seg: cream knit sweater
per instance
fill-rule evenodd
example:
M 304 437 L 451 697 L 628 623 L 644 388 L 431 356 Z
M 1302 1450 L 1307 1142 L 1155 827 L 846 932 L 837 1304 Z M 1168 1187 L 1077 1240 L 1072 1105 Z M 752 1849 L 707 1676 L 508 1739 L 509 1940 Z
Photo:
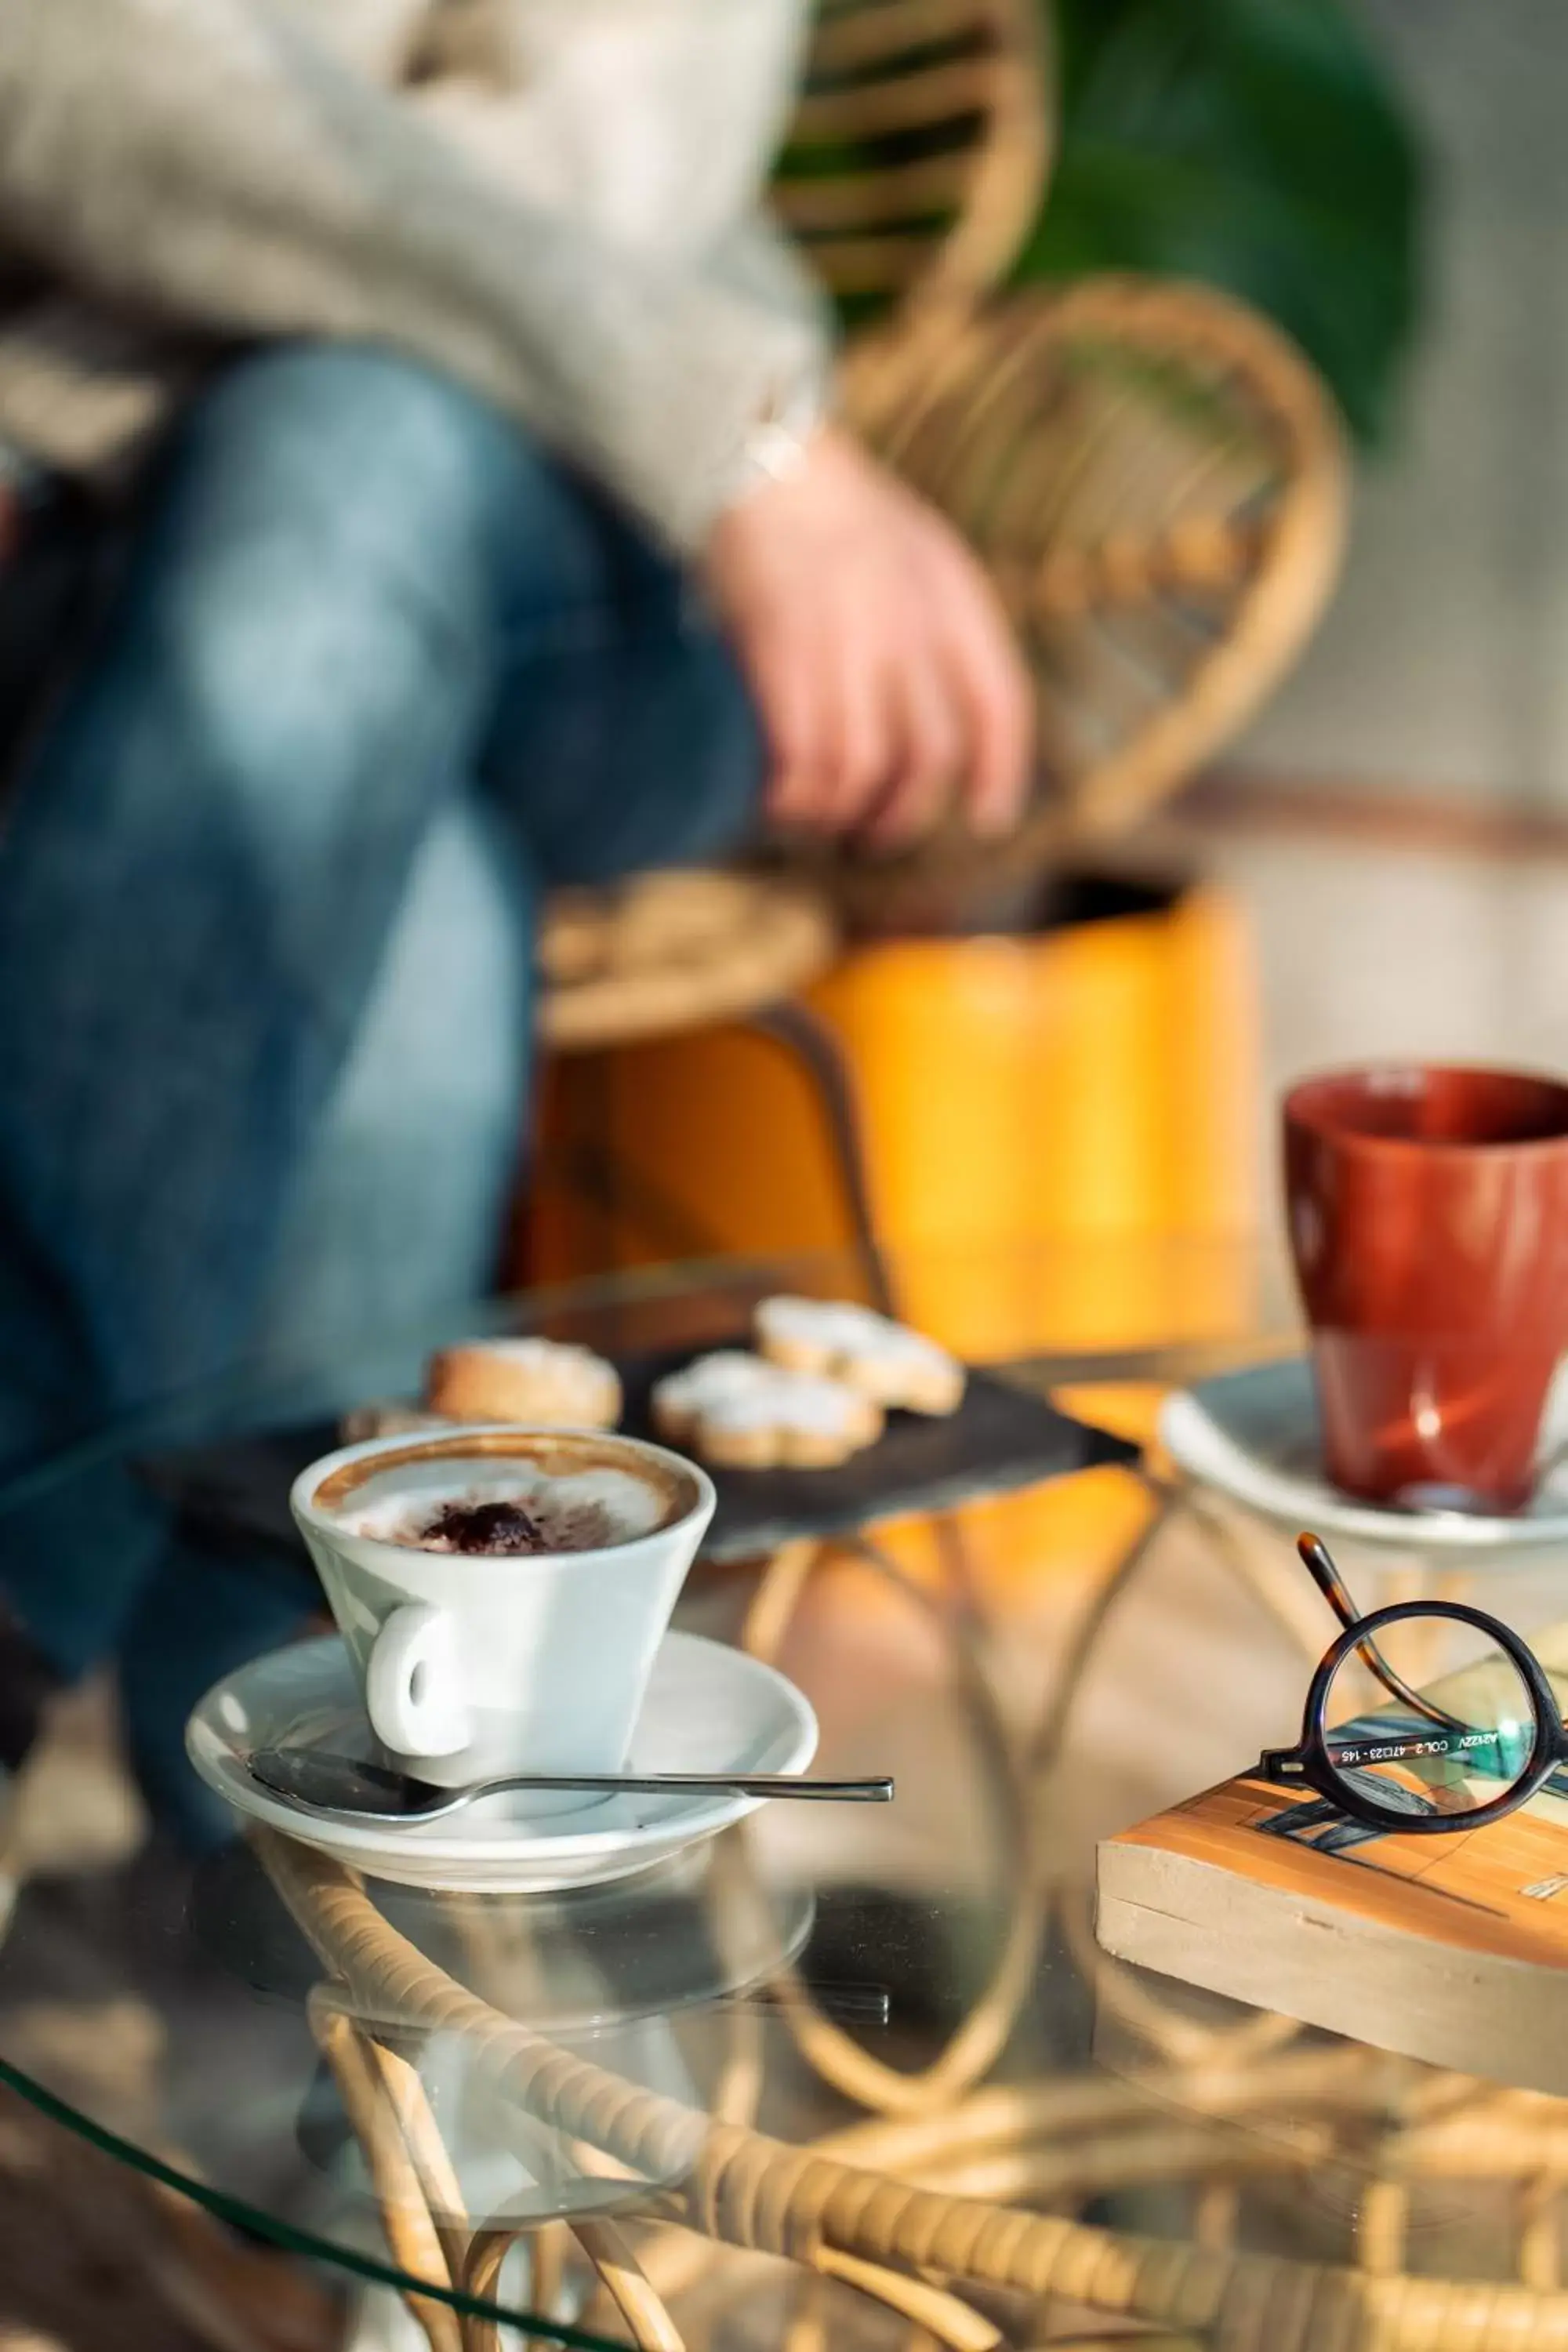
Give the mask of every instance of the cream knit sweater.
M 445 366 L 587 467 L 679 549 L 695 546 L 738 479 L 755 428 L 773 415 L 808 415 L 820 395 L 827 350 L 822 310 L 759 210 L 759 193 L 791 102 L 805 0 L 0 0 L 0 438 L 67 470 L 107 474 L 128 465 L 216 352 L 234 339 L 319 336 L 384 341 Z

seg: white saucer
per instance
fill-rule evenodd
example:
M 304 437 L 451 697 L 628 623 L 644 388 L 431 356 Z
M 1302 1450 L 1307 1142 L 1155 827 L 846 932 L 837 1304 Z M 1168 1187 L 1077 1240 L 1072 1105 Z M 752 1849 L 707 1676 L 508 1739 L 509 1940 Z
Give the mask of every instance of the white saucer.
M 1554 1461 L 1524 1511 L 1507 1517 L 1380 1506 L 1352 1498 L 1330 1484 L 1322 1468 L 1319 1412 L 1310 1362 L 1303 1356 L 1221 1375 L 1170 1395 L 1161 1409 L 1157 1433 L 1166 1450 L 1190 1479 L 1295 1532 L 1308 1528 L 1328 1538 L 1404 1549 L 1463 1556 L 1568 1546 L 1568 1460 Z M 1561 1381 L 1550 1405 L 1541 1444 L 1543 1458 L 1557 1452 L 1567 1394 Z
M 592 1797 L 542 1818 L 530 1819 L 526 1795 L 489 1798 L 448 1821 L 392 1827 L 347 1823 L 310 1815 L 273 1797 L 251 1778 L 245 1758 L 258 1747 L 302 1742 L 366 1758 L 374 1751 L 349 1657 L 334 1634 L 255 1659 L 216 1685 L 194 1710 L 186 1729 L 187 1751 L 197 1772 L 235 1809 L 376 1878 L 426 1889 L 499 1893 L 544 1893 L 629 1876 L 719 1832 L 764 1801 L 730 1794 Z M 805 1696 L 779 1673 L 736 1650 L 694 1635 L 670 1632 L 661 1645 L 631 1751 L 630 1768 L 644 1771 L 801 1772 L 811 1762 L 818 1738 L 816 1717 Z

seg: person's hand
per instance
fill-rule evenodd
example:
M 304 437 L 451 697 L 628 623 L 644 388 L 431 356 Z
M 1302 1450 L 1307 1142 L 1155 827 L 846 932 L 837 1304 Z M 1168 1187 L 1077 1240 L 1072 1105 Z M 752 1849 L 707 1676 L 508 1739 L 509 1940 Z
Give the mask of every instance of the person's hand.
M 1031 684 L 994 590 L 974 558 L 947 523 L 838 433 L 826 427 L 814 438 L 800 471 L 756 489 L 721 515 L 705 549 L 704 577 L 756 698 L 772 758 L 766 811 L 779 825 L 857 835 L 890 849 L 914 842 L 956 805 L 977 835 L 1000 835 L 1016 824 L 1028 786 L 1033 725 Z

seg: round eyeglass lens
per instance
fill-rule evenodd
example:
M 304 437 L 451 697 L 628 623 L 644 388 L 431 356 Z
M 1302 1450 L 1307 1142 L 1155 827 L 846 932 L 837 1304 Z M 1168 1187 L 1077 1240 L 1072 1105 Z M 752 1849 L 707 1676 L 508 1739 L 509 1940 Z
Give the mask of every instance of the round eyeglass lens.
M 1325 1744 L 1334 1776 L 1363 1801 L 1411 1815 L 1465 1814 L 1488 1805 L 1517 1785 L 1529 1767 L 1537 1735 L 1536 1709 L 1529 1687 L 1510 1658 L 1492 1646 L 1481 1630 L 1447 1618 L 1415 1615 L 1378 1629 L 1367 1643 L 1349 1652 L 1335 1672 L 1324 1710 Z

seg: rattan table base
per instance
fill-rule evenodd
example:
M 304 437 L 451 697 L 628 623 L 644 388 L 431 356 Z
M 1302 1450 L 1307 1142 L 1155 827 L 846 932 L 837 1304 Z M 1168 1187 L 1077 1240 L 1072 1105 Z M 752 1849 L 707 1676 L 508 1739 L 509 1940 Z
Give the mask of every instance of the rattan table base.
M 352 1873 L 268 1831 L 257 1838 L 265 1864 L 324 1970 L 313 2021 L 367 2157 L 395 2258 L 433 2291 L 411 2301 L 435 2352 L 500 2352 L 500 2321 L 461 2314 L 442 2296 L 491 2296 L 514 2242 L 528 2240 L 528 2308 L 548 2322 L 573 2244 L 591 2273 L 571 2306 L 576 2322 L 656 2352 L 679 2352 L 672 2304 L 689 2299 L 705 2335 L 753 2276 L 724 2250 L 784 2258 L 807 2273 L 788 2325 L 787 2352 L 843 2342 L 823 2298 L 834 2282 L 868 2298 L 903 2325 L 908 2347 L 984 2347 L 1114 2340 L 1246 2352 L 1515 2352 L 1568 2345 L 1568 2295 L 1559 2284 L 1563 2189 L 1568 2185 L 1568 2105 L 1321 2042 L 1281 2019 L 1257 2015 L 1216 2030 L 1165 2006 L 1156 1988 L 1099 1956 L 1081 1904 L 1051 1888 L 1030 1843 L 1031 1788 L 1051 1766 L 1065 1701 L 1031 1755 L 1008 1739 L 961 1613 L 952 1619 L 977 1726 L 1010 1792 L 1019 1902 L 993 1980 L 949 2045 L 921 2074 L 902 2074 L 867 2055 L 787 1976 L 777 1990 L 802 2055 L 867 2118 L 810 2145 L 790 2145 L 752 2126 L 762 2070 L 753 2014 L 737 2006 L 730 2061 L 706 2113 L 620 2078 L 484 2001 L 393 1927 Z M 588 2219 L 524 2230 L 468 2214 L 416 2072 L 395 2045 L 435 2032 L 458 2037 L 518 2116 L 518 2131 L 567 2136 L 584 2167 L 647 2185 L 634 2222 Z M 1028 2084 L 987 2082 L 1027 1991 L 1047 1918 L 1054 1916 L 1106 2002 L 1157 2055 L 1140 2081 L 1089 2074 Z M 1418 2200 L 1434 2181 L 1498 2205 L 1512 2235 L 1517 2284 L 1415 2275 Z M 1282 2198 L 1342 2175 L 1356 2214 L 1355 2263 L 1315 2263 L 1254 2252 L 1237 2242 L 1241 2207 L 1265 2186 Z M 1094 2199 L 1174 2183 L 1189 2201 L 1186 2234 L 1158 2238 L 1095 2226 L 1077 2218 Z M 773 1562 L 750 1613 L 748 1647 L 776 1648 L 818 1556 L 797 1546 Z

